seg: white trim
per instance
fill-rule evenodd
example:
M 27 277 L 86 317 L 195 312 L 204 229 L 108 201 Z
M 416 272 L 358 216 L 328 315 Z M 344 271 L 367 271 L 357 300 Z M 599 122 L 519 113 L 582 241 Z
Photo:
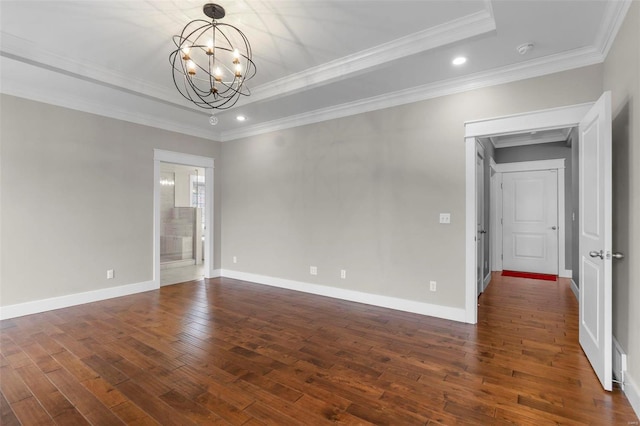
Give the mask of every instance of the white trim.
M 466 199 L 465 208 L 465 257 L 466 261 L 465 276 L 465 322 L 473 324 L 477 323 L 476 264 L 477 264 L 476 243 L 475 239 L 476 231 L 475 192 L 476 192 L 475 177 L 476 137 L 465 138 L 465 172 L 465 195 Z
M 123 296 L 154 290 L 159 288 L 155 281 L 144 282 L 106 288 L 85 292 L 38 300 L 0 307 L 0 320 L 2 320 L 54 310 Z
M 330 120 L 401 105 L 440 97 L 531 78 L 603 62 L 601 58 L 597 60 L 558 68 L 543 64 L 551 69 L 536 73 L 537 67 L 533 64 L 523 63 L 467 76 L 405 89 L 396 92 L 383 94 L 360 100 L 307 112 L 235 130 L 224 131 L 219 134 L 220 140 L 224 142 L 251 136 Z M 549 128 L 555 128 L 560 127 L 551 124 Z M 495 134 L 481 134 L 485 136 L 492 136 Z
M 591 108 L 595 102 L 589 102 L 587 103 L 559 107 L 498 117 L 494 117 L 469 121 L 465 122 L 465 137 L 484 137 L 513 134 L 530 131 L 556 129 L 568 127 L 576 127 L 584 116 Z
M 625 375 L 625 387 L 624 392 L 629 402 L 637 416 L 640 417 L 640 387 L 636 381 L 627 372 Z
M 465 300 L 466 322 L 477 323 L 477 301 L 475 297 L 475 242 L 475 225 L 476 221 L 475 204 L 475 146 L 476 138 L 535 130 L 576 126 L 594 103 L 588 103 L 518 114 L 509 116 L 471 121 L 465 123 L 465 243 Z
M 572 278 L 571 280 L 571 290 L 575 297 L 577 302 L 579 299 L 579 289 L 576 283 Z
M 492 272 L 490 269 L 488 273 L 484 278 L 483 281 L 483 292 L 485 291 L 491 281 L 492 276 Z
M 222 277 L 222 269 L 216 269 L 212 271 L 211 270 L 211 274 L 210 278 L 217 278 Z
M 323 296 L 366 304 L 441 318 L 461 322 L 465 321 L 465 309 L 436 305 L 397 298 L 361 292 L 335 287 L 321 285 L 285 279 L 237 271 L 222 269 L 221 272 L 223 277 L 231 278 L 250 282 Z
M 496 30 L 496 24 L 493 15 L 490 1 L 485 0 L 485 9 L 453 20 L 391 41 L 374 47 L 357 52 L 320 65 L 270 82 L 252 89 L 252 94 L 247 105 L 261 101 L 278 99 L 301 91 L 305 91 L 349 78 L 362 72 L 371 72 L 383 65 L 396 60 L 446 45 L 482 35 Z
M 613 334 L 612 336 L 612 345 L 613 353 L 612 357 L 613 375 L 613 379 L 620 381 L 621 390 L 625 392 L 625 377 L 627 370 L 627 355 L 622 347 Z
M 520 172 L 530 171 L 551 170 L 565 170 L 565 159 L 552 159 L 548 160 L 527 161 L 508 163 L 497 163 L 495 169 L 497 173 Z
M 564 269 L 559 271 L 559 277 L 564 278 L 572 278 L 572 270 Z
M 215 166 L 215 161 L 213 158 L 190 154 L 170 151 L 158 149 L 154 149 L 154 159 L 162 162 L 166 162 L 191 166 L 207 168 L 207 167 L 214 168 Z
M 214 273 L 214 163 L 215 163 L 213 158 L 158 149 L 154 149 L 154 169 L 153 212 L 153 278 L 159 287 L 161 274 L 160 267 L 160 229 L 161 225 L 160 220 L 160 162 L 172 163 L 205 168 L 205 239 L 204 270 L 205 278 L 212 278 Z
M 604 19 L 597 35 L 595 43 L 596 48 L 599 48 L 603 57 L 606 58 L 620 28 L 632 3 L 632 0 L 620 0 L 614 1 L 606 2 L 606 9 L 604 13 L 605 18 Z

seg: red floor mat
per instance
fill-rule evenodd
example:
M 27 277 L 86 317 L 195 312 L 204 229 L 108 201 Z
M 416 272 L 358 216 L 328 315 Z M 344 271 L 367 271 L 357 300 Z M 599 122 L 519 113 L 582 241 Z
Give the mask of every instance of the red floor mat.
M 542 280 L 553 281 L 557 281 L 557 276 L 555 275 L 535 273 L 504 270 L 502 272 L 502 276 L 516 277 L 523 278 Z

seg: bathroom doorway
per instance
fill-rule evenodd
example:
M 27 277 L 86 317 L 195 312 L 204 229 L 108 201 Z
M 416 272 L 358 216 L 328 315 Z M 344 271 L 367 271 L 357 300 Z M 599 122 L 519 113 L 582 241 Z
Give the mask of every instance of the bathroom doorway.
M 194 280 L 202 279 L 204 275 L 205 196 L 205 168 L 171 163 L 160 162 L 160 284 L 165 285 Z
M 214 211 L 213 206 L 214 162 L 213 158 L 156 149 L 154 153 L 154 209 L 153 274 L 156 285 L 160 286 L 209 278 L 213 276 L 214 243 L 213 236 Z

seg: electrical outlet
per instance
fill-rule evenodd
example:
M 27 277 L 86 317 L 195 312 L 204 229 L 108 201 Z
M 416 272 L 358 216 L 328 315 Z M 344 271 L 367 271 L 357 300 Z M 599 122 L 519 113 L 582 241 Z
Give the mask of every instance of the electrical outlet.
M 346 279 L 346 271 L 347 270 L 343 269 L 340 271 L 340 275 L 341 279 Z
M 440 221 L 439 219 L 440 224 L 450 224 L 451 222 L 451 214 L 449 213 L 441 213 L 440 216 Z
M 316 266 L 310 266 L 310 275 L 316 275 L 318 274 L 318 270 Z
M 107 269 L 107 279 L 113 279 L 114 277 L 114 271 L 113 269 L 109 269 L 108 271 Z
M 234 264 L 238 263 L 237 262 L 237 256 L 233 256 L 233 260 L 232 258 Z
M 432 292 L 436 292 L 437 290 L 437 282 L 435 281 L 430 281 L 429 286 L 430 284 L 430 291 Z

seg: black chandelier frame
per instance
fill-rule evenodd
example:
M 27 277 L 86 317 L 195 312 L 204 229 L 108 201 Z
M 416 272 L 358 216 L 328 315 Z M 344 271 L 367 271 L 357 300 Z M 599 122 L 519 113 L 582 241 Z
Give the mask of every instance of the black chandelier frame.
M 169 60 L 172 66 L 172 74 L 174 85 L 183 97 L 201 108 L 215 110 L 224 110 L 233 107 L 242 96 L 250 96 L 251 92 L 245 82 L 256 75 L 256 66 L 252 59 L 252 50 L 249 41 L 242 31 L 233 25 L 217 22 L 217 20 L 225 16 L 224 7 L 210 3 L 203 6 L 203 11 L 211 20 L 198 19 L 190 21 L 183 29 L 180 35 L 172 36 L 176 49 L 170 53 Z M 233 42 L 230 34 L 236 34 Z

